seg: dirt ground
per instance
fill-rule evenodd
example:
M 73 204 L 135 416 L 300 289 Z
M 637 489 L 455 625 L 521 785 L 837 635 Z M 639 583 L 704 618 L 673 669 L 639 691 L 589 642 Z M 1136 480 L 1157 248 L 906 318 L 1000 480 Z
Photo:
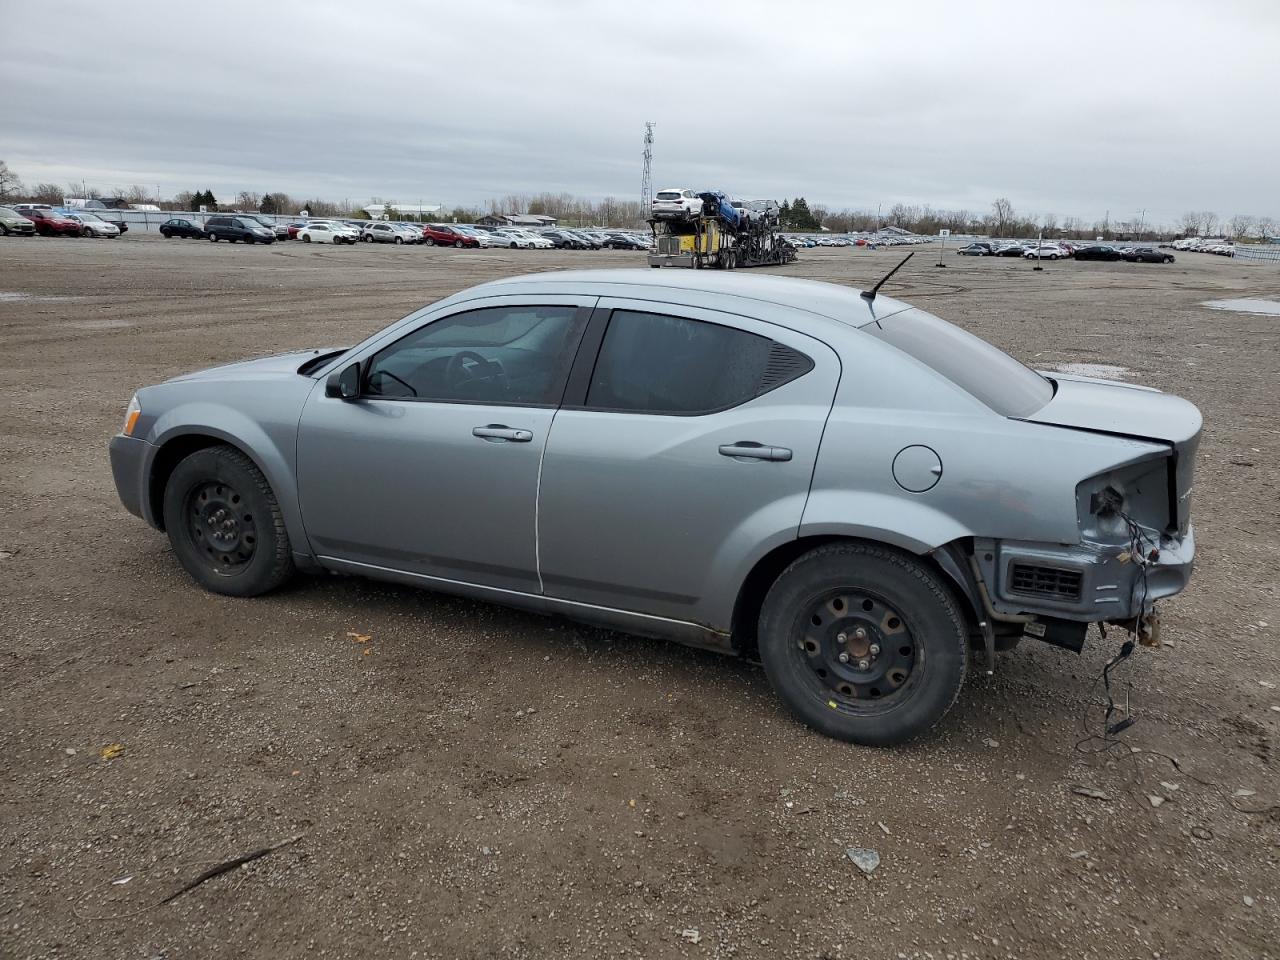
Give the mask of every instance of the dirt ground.
M 776 702 L 759 667 L 729 658 L 356 578 L 302 578 L 275 595 L 245 602 L 200 592 L 176 564 L 165 538 L 125 512 L 111 482 L 106 448 L 134 388 L 194 368 L 272 352 L 354 342 L 422 304 L 487 278 L 558 267 L 642 265 L 642 254 L 236 245 L 126 237 L 118 241 L 0 239 L 0 334 L 6 383 L 0 403 L 0 567 L 0 958 L 309 958 L 778 957 L 1259 958 L 1280 956 L 1280 821 L 1277 555 L 1280 355 L 1277 317 L 1213 311 L 1201 302 L 1230 296 L 1280 298 L 1280 269 L 1185 253 L 1174 266 L 1064 262 L 1036 272 L 1019 260 L 965 259 L 924 247 L 886 289 L 977 332 L 1030 364 L 1101 363 L 1197 402 L 1206 419 L 1194 504 L 1199 566 L 1188 593 L 1164 604 L 1166 646 L 1139 652 L 1115 672 L 1117 694 L 1139 719 L 1110 751 L 1080 740 L 1101 727 L 1095 681 L 1119 642 L 1092 634 L 1083 656 L 1028 642 L 1002 657 L 994 678 L 977 671 L 936 733 L 903 749 L 866 750 L 825 739 L 796 724 Z M 808 250 L 785 274 L 859 284 L 887 271 L 898 251 Z M 146 909 L 217 862 L 299 834 L 300 841 L 153 909 Z M 845 856 L 846 847 L 876 848 L 881 865 L 867 877 Z

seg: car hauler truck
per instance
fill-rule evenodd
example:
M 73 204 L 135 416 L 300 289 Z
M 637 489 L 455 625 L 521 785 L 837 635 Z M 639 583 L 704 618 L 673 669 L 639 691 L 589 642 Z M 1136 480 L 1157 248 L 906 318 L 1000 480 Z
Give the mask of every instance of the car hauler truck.
M 796 260 L 795 248 L 778 234 L 777 205 L 770 201 L 733 202 L 717 191 L 698 194 L 703 201 L 701 210 L 693 214 L 676 212 L 654 216 L 648 221 L 655 238 L 654 252 L 648 255 L 650 267 L 732 268 L 783 264 Z

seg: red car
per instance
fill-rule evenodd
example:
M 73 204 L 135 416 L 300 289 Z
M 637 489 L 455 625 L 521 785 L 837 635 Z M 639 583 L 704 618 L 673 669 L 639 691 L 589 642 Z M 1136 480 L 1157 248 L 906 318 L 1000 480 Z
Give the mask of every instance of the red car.
M 424 224 L 423 228 L 424 244 L 429 245 L 451 246 L 459 248 L 466 247 L 479 247 L 479 242 L 475 237 L 466 235 L 446 225 L 436 224 Z
M 36 233 L 46 236 L 65 235 L 77 237 L 81 235 L 83 227 L 81 223 L 68 217 L 62 216 L 47 208 L 37 207 L 23 209 L 19 212 L 34 223 Z

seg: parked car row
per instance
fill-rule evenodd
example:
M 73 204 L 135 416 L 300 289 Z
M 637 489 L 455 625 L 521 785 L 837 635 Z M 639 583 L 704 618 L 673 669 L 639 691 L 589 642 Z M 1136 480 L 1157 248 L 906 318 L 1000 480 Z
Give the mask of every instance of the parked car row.
M 1224 256 L 1234 256 L 1235 251 L 1234 244 L 1224 238 L 1204 238 L 1196 237 L 1177 240 L 1171 244 L 1173 249 L 1192 252 L 1209 253 Z
M 846 235 L 829 234 L 819 235 L 799 234 L 785 234 L 782 239 L 798 248 L 829 247 L 883 247 L 921 244 L 931 242 L 932 237 L 905 235 L 850 234 Z
M 478 225 L 330 219 L 313 219 L 275 225 L 269 218 L 245 214 L 211 216 L 201 225 L 189 219 L 176 217 L 164 222 L 159 229 L 166 238 L 186 238 L 270 243 L 276 239 L 331 244 L 379 243 L 445 246 L 461 249 L 498 247 L 510 249 L 615 249 L 646 250 L 650 245 L 650 237 L 632 231 L 593 229 L 546 228 L 535 231 L 514 227 L 495 227 Z
M 124 222 L 109 219 L 97 213 L 82 209 L 56 208 L 46 204 L 32 204 L 24 203 L 8 207 L 0 207 L 0 235 L 28 235 L 117 238 L 129 228 Z
M 1074 241 L 1036 242 L 994 240 L 996 241 L 974 241 L 956 251 L 960 256 L 991 256 L 1020 257 L 1030 260 L 1047 260 L 1054 261 L 1064 259 L 1111 261 L 1170 263 L 1175 261 L 1174 255 L 1166 250 L 1149 246 L 1118 246 L 1107 244 L 1086 244 Z

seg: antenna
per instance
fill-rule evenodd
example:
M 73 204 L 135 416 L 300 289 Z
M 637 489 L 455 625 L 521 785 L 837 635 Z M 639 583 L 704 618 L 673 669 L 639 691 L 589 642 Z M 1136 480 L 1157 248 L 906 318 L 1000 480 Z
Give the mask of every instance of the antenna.
M 655 122 L 645 122 L 645 128 L 641 193 L 641 204 L 640 211 L 642 217 L 648 217 L 653 197 L 652 162 Z
M 861 291 L 860 296 L 870 302 L 874 300 L 879 290 L 885 283 L 889 279 L 914 255 L 914 251 L 912 251 L 869 290 Z

